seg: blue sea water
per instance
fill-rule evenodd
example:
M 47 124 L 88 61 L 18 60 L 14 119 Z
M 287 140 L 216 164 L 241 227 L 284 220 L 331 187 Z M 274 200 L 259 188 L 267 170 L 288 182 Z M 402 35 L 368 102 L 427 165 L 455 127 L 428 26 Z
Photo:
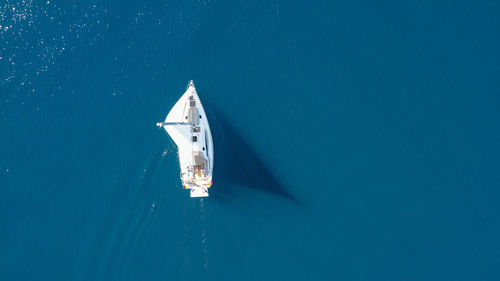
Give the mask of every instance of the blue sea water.
M 500 280 L 500 82 L 500 7 L 497 1 L 59 1 L 4 0 L 0 2 L 0 280 Z M 181 186 L 175 144 L 154 124 L 163 119 L 193 78 L 212 127 L 215 146 L 214 184 L 207 199 L 192 199 Z

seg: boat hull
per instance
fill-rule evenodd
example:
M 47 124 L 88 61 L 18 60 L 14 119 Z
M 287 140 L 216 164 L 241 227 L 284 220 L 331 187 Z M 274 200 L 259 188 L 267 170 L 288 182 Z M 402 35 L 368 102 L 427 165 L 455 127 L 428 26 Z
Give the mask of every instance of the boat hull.
M 190 189 L 190 197 L 209 197 L 208 190 L 212 184 L 214 154 L 211 130 L 208 121 L 206 114 L 193 82 L 190 80 L 186 91 L 176 103 L 167 116 L 164 122 L 158 123 L 158 126 L 163 127 L 178 147 L 178 154 L 180 169 L 180 176 L 184 189 Z

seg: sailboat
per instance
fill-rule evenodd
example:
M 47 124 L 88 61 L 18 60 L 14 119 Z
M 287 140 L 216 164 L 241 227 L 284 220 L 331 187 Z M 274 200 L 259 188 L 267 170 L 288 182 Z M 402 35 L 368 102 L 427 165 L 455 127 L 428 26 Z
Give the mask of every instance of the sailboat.
M 157 127 L 163 127 L 178 147 L 178 156 L 180 167 L 180 176 L 182 183 L 184 189 L 190 190 L 190 197 L 209 197 L 208 190 L 212 184 L 212 180 L 214 156 L 214 152 L 211 132 L 207 117 L 192 80 L 188 84 L 185 92 L 170 111 L 164 121 L 157 123 Z

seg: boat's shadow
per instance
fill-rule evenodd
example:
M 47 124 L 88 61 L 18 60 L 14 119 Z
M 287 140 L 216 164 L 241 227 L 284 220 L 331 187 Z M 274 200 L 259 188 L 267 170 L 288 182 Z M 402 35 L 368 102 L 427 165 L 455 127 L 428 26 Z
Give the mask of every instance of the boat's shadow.
M 248 188 L 257 190 L 286 199 L 294 203 L 299 203 L 297 199 L 289 192 L 258 156 L 252 149 L 248 143 L 238 132 L 231 123 L 216 107 L 211 104 L 206 104 L 205 109 L 210 122 L 215 149 L 214 191 L 209 195 L 215 199 L 230 200 L 237 196 L 244 188 Z

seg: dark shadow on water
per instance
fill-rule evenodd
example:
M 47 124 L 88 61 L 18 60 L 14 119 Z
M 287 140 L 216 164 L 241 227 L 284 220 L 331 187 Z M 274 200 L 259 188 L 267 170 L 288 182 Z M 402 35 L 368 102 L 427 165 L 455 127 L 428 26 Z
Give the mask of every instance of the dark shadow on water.
M 238 131 L 224 115 L 214 106 L 210 104 L 205 104 L 205 109 L 209 119 L 215 148 L 214 179 L 214 190 L 210 196 L 223 201 L 230 200 L 242 192 L 245 187 L 251 189 L 257 190 L 281 197 L 294 203 L 299 203 L 297 199 L 289 192 L 253 150 L 246 140 L 238 133 Z

